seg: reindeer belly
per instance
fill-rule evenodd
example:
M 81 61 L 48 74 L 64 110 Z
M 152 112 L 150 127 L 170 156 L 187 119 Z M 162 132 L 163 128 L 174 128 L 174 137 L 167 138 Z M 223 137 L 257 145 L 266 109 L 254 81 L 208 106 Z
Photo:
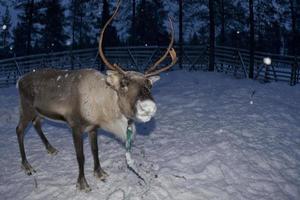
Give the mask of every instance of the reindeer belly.
M 62 112 L 56 112 L 52 110 L 41 108 L 35 107 L 36 110 L 38 114 L 45 118 L 52 120 L 61 121 L 66 121 L 66 119 L 64 115 L 63 116 Z
M 39 101 L 35 101 L 33 105 L 34 109 L 36 110 L 38 114 L 45 118 L 47 118 L 53 120 L 63 121 L 67 121 L 67 114 L 71 112 L 70 111 L 71 105 L 66 103 L 58 102 L 54 100 L 44 99 L 40 99 Z

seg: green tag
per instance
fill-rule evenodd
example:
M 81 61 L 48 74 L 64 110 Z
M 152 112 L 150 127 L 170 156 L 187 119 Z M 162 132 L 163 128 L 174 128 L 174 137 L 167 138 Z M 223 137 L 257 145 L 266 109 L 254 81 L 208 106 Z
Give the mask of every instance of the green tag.
M 132 133 L 133 135 L 132 128 L 133 127 L 129 126 L 127 127 L 126 140 L 126 151 L 128 151 L 128 153 L 131 149 Z

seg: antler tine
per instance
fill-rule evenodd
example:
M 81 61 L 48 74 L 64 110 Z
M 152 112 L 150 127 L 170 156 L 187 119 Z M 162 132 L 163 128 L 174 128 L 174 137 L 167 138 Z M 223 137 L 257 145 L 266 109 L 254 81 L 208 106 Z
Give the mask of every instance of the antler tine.
M 178 59 L 176 55 L 176 51 L 172 48 L 171 49 L 169 52 L 172 59 L 172 62 L 167 66 L 155 71 L 151 73 L 146 74 L 145 76 L 148 77 L 156 75 L 171 68 L 174 64 L 175 65 Z
M 104 33 L 106 29 L 113 19 L 117 14 L 121 3 L 121 0 L 118 0 L 117 6 L 113 14 L 106 23 L 103 28 L 100 35 L 99 44 L 99 53 L 102 60 L 106 66 L 112 70 L 116 70 L 123 74 L 125 74 L 125 71 L 122 69 L 116 64 L 111 64 L 106 58 L 103 51 L 102 46 L 103 41 Z
M 145 73 L 146 76 L 151 73 L 152 75 L 151 71 L 155 70 L 160 63 L 167 57 L 170 52 L 170 51 L 172 48 L 174 41 L 174 29 L 172 21 L 172 20 L 169 16 L 169 24 L 171 32 L 171 40 L 166 52 L 165 53 L 160 59 L 156 61 L 154 65 L 148 69 Z M 176 57 L 176 53 L 174 50 L 175 54 L 175 58 Z M 170 68 L 169 65 L 168 67 Z

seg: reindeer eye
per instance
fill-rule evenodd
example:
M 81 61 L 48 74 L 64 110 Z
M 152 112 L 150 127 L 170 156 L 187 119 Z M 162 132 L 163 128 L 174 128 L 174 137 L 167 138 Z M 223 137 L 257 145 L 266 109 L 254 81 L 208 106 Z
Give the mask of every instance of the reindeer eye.
M 146 80 L 146 83 L 145 84 L 148 89 L 151 89 L 152 87 L 151 81 L 150 80 Z
M 127 79 L 122 79 L 120 83 L 120 86 L 123 88 L 128 86 L 129 82 Z

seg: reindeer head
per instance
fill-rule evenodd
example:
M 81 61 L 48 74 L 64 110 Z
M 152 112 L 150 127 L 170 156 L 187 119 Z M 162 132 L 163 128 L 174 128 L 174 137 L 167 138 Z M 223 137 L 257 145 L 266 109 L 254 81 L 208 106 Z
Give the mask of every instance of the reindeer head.
M 175 50 L 172 48 L 174 40 L 174 34 L 173 25 L 171 19 L 169 19 L 170 23 L 171 35 L 171 41 L 164 55 L 159 59 L 144 73 L 141 73 L 133 71 L 124 71 L 121 67 L 116 64 L 111 64 L 106 58 L 103 52 L 102 45 L 104 33 L 107 27 L 111 22 L 116 15 L 118 11 L 120 4 L 121 0 L 119 0 L 115 11 L 111 18 L 107 21 L 103 28 L 101 32 L 99 43 L 99 53 L 101 58 L 104 63 L 110 70 L 107 70 L 107 75 L 106 80 L 107 84 L 111 87 L 117 92 L 119 99 L 119 106 L 122 112 L 127 118 L 142 122 L 146 122 L 150 120 L 154 115 L 156 111 L 156 105 L 151 93 L 151 89 L 153 84 L 161 78 L 158 75 L 158 74 L 172 67 L 176 63 L 177 59 Z M 156 69 L 160 63 L 165 60 L 168 55 L 170 55 L 172 60 L 171 64 L 168 65 L 159 69 Z

